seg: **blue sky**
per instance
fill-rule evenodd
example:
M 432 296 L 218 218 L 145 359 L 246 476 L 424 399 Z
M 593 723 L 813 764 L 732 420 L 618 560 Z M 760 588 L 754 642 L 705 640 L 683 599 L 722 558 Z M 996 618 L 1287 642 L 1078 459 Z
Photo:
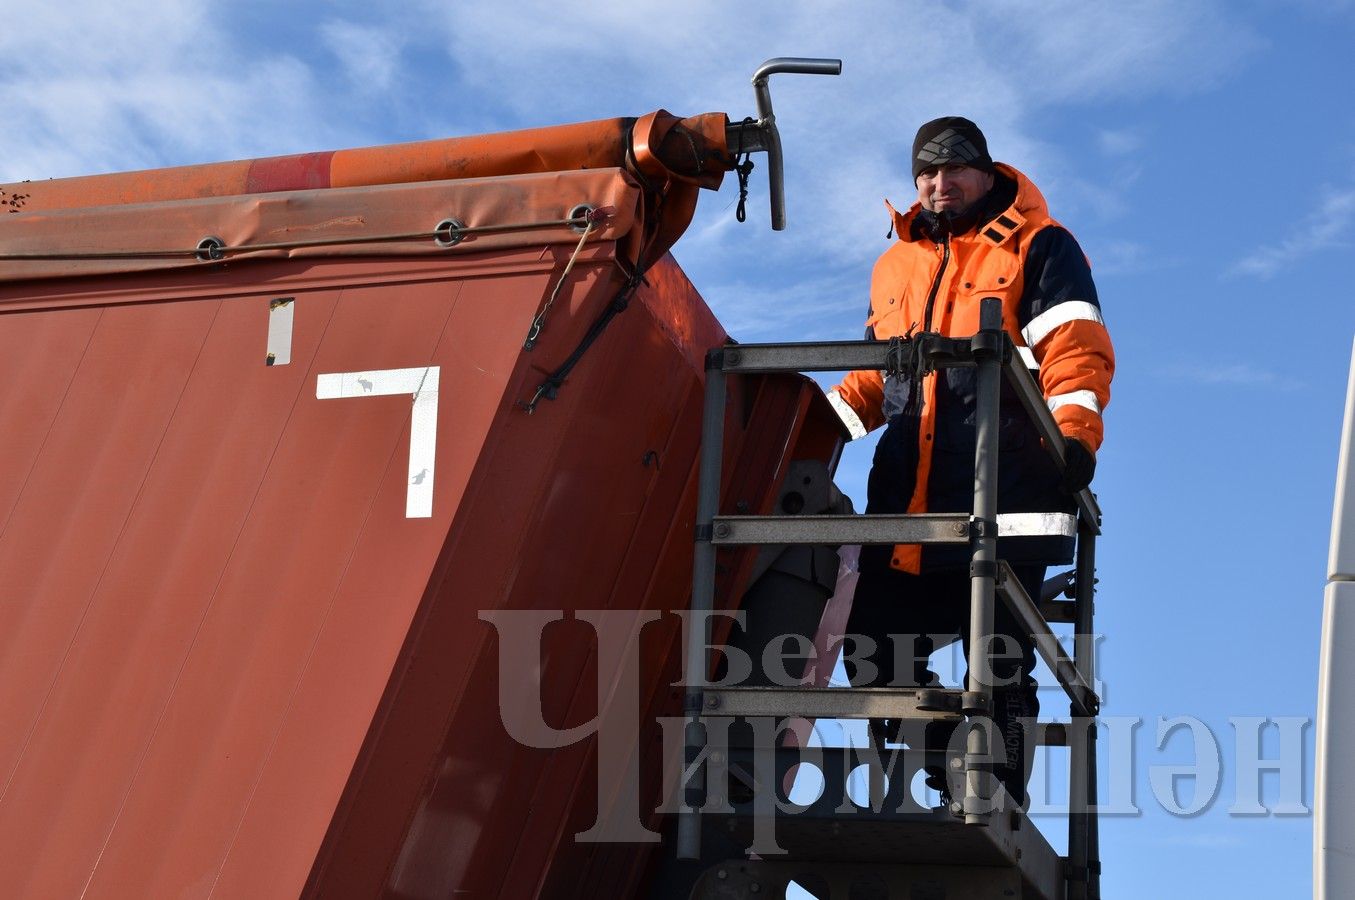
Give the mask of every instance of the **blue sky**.
M 1234 791 L 1231 717 L 1313 716 L 1321 599 L 1340 414 L 1355 317 L 1349 268 L 1355 236 L 1355 119 L 1348 91 L 1355 80 L 1355 3 L 1180 0 L 1137 2 L 790 2 L 733 6 L 709 1 L 497 4 L 310 2 L 277 4 L 246 0 L 215 7 L 177 0 L 81 1 L 10 8 L 0 38 L 0 180 L 33 179 L 502 130 L 652 111 L 753 113 L 749 74 L 762 59 L 779 55 L 842 57 L 841 78 L 777 77 L 772 87 L 787 156 L 788 231 L 768 230 L 764 169 L 755 172 L 748 224 L 734 222 L 734 184 L 706 197 L 675 255 L 733 334 L 742 340 L 858 338 L 872 260 L 886 247 L 883 199 L 912 200 L 905 156 L 917 123 L 940 114 L 967 114 L 985 129 L 993 155 L 1028 172 L 1090 256 L 1120 361 L 1096 486 L 1106 513 L 1098 609 L 1108 716 L 1139 717 L 1136 771 L 1141 814 L 1102 825 L 1106 896 L 1292 898 L 1310 893 L 1310 817 L 1229 816 Z M 1192 755 L 1184 733 L 1156 749 L 1159 720 L 1191 715 L 1211 727 L 1222 745 L 1222 798 L 1195 817 L 1172 817 L 1153 800 L 1147 767 L 1180 764 Z M 871 447 L 861 441 L 846 454 L 840 480 L 860 500 Z M 1305 763 L 1311 777 L 1312 728 L 1306 732 Z

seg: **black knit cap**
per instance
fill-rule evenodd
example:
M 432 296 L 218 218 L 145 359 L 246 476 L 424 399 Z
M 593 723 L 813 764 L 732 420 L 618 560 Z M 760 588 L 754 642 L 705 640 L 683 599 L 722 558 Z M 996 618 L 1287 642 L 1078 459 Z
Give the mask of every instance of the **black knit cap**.
M 966 118 L 955 116 L 933 119 L 920 127 L 914 140 L 912 158 L 912 172 L 915 181 L 922 171 L 930 167 L 951 164 L 960 164 L 992 173 L 994 169 L 985 138 L 978 126 Z

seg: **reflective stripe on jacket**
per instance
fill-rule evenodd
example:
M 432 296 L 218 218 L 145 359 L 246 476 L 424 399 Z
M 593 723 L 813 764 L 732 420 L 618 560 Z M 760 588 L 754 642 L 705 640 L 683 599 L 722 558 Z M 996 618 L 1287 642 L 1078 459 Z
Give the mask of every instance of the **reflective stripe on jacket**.
M 993 296 L 1002 299 L 1004 327 L 1038 379 L 1060 431 L 1096 452 L 1103 438 L 1102 411 L 1108 403 L 1115 359 L 1087 262 L 1073 237 L 1050 217 L 1040 191 L 1015 168 L 999 163 L 996 185 L 985 200 L 999 205 L 968 232 L 935 242 L 920 226 L 918 203 L 902 215 L 891 208 L 898 239 L 877 261 L 873 275 L 866 337 L 881 340 L 927 330 L 950 336 L 970 336 L 978 330 L 980 299 Z M 854 438 L 887 423 L 871 473 L 868 512 L 955 512 L 973 509 L 974 370 L 952 368 L 924 377 L 919 400 L 911 403 L 909 380 L 883 377 L 880 371 L 853 371 L 829 392 L 829 399 Z M 1059 477 L 1040 444 L 1039 436 L 1004 379 L 1000 417 L 999 512 L 1072 511 L 1072 500 L 1058 488 Z M 919 545 L 898 545 L 891 561 L 895 568 L 918 573 L 924 564 Z M 1003 547 L 1004 559 L 1053 563 L 1072 545 L 1064 540 L 1057 554 L 1048 553 L 1048 544 L 1028 558 Z M 927 568 L 963 560 L 956 548 L 927 547 Z

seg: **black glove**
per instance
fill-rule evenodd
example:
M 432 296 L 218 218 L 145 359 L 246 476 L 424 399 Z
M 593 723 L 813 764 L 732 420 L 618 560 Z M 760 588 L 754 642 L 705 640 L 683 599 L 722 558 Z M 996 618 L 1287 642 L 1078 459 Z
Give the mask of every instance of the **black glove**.
M 1093 478 L 1096 466 L 1096 457 L 1080 440 L 1073 438 L 1065 438 L 1065 467 L 1061 486 L 1064 491 L 1070 494 L 1076 494 L 1089 485 Z

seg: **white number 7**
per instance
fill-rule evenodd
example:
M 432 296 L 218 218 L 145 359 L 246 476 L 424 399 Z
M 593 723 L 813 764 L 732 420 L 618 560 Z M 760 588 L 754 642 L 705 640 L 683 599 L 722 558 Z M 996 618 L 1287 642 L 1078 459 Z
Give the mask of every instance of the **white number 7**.
M 317 400 L 407 394 L 413 397 L 411 421 L 406 518 L 431 518 L 434 479 L 440 366 L 322 374 L 318 375 L 316 392 Z

